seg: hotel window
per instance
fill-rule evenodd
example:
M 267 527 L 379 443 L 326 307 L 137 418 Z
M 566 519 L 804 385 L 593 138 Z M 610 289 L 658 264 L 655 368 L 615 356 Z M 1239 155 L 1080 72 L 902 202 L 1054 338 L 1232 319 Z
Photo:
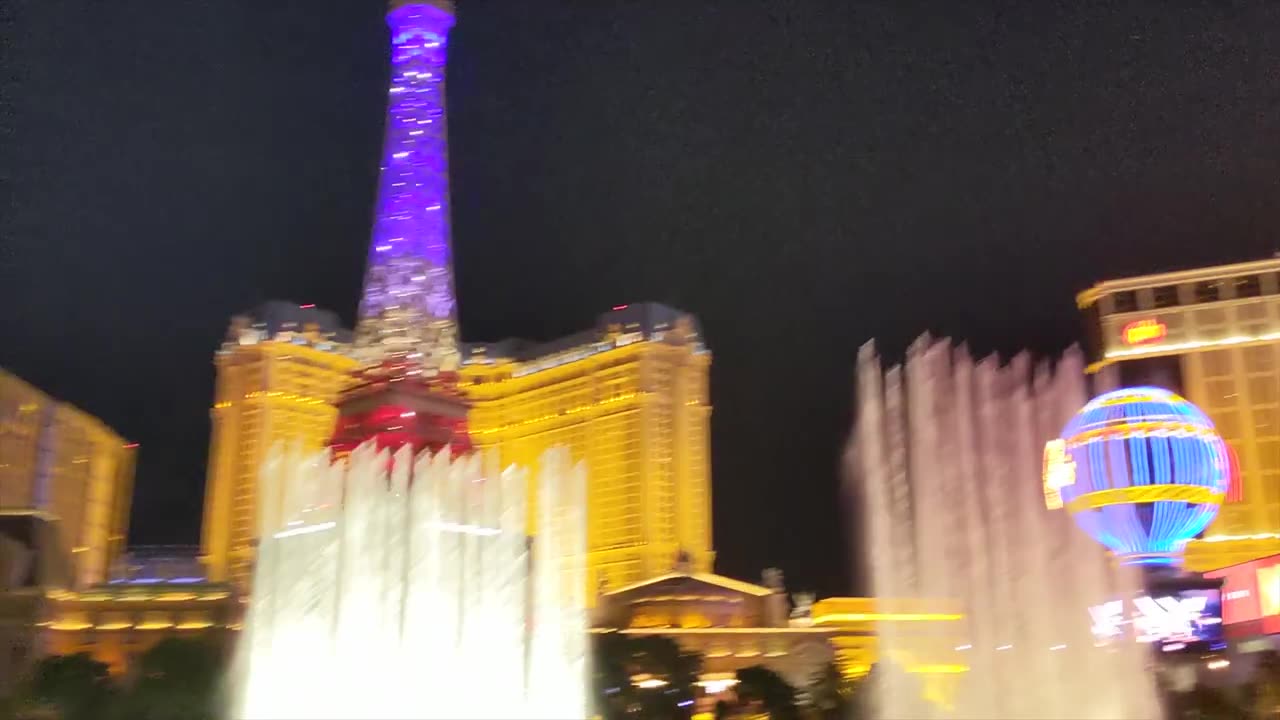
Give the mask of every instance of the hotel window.
M 1215 302 L 1220 299 L 1220 293 L 1221 283 L 1217 281 L 1208 281 L 1198 283 L 1195 287 L 1195 297 L 1197 302 L 1202 303 Z
M 1178 303 L 1177 290 L 1177 286 L 1161 286 L 1153 289 L 1153 295 L 1154 307 L 1159 308 L 1175 307 Z
M 1274 347 L 1268 346 L 1245 347 L 1242 351 L 1246 373 L 1266 373 L 1272 371 L 1274 367 L 1275 356 Z
M 1119 313 L 1134 312 L 1137 308 L 1136 297 L 1134 291 L 1123 291 L 1112 294 L 1112 300 L 1114 312 Z
M 1261 295 L 1260 281 L 1257 275 L 1243 277 L 1236 278 L 1234 282 L 1235 288 L 1235 296 L 1238 298 L 1255 297 Z

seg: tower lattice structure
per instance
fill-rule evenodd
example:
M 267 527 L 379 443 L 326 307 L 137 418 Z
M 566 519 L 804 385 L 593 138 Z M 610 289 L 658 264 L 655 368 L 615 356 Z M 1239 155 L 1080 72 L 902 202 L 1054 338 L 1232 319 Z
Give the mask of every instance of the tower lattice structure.
M 466 423 L 467 404 L 456 387 L 459 358 L 456 306 L 451 256 L 445 79 L 448 33 L 454 22 L 452 3 L 442 0 L 392 1 L 387 16 L 391 37 L 391 73 L 385 141 L 373 230 L 353 352 L 360 365 L 354 385 L 340 399 L 338 424 L 331 445 L 340 455 L 371 439 L 381 447 L 450 448 L 462 453 L 471 449 Z

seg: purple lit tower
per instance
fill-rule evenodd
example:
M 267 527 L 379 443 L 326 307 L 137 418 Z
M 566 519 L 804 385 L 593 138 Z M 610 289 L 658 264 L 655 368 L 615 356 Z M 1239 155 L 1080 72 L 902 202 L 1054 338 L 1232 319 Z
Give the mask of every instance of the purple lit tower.
M 391 74 L 384 150 L 371 244 L 353 350 L 361 364 L 356 385 L 339 401 L 340 419 L 331 445 L 341 454 L 372 438 L 382 447 L 398 447 L 409 442 L 417 449 L 451 447 L 462 453 L 470 449 L 465 420 L 467 406 L 457 392 L 456 372 L 459 355 L 451 254 L 445 80 L 448 33 L 455 20 L 450 0 L 391 0 L 387 17 L 391 38 Z

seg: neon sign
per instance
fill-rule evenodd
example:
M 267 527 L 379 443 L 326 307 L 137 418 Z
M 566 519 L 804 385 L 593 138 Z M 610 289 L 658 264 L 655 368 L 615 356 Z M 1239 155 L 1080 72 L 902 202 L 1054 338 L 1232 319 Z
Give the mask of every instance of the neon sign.
M 1132 619 L 1138 642 L 1155 642 L 1167 640 L 1178 642 L 1193 642 L 1198 639 L 1197 628 L 1203 621 L 1216 619 L 1203 617 L 1209 600 L 1203 596 L 1183 597 L 1185 598 L 1167 597 L 1156 598 L 1146 597 L 1137 598 L 1133 601 L 1138 614 Z
M 1090 607 L 1091 629 L 1097 643 L 1106 644 L 1130 635 L 1136 642 L 1161 644 L 1166 650 L 1176 649 L 1170 645 L 1212 641 L 1220 636 L 1222 619 L 1219 610 L 1216 591 L 1188 591 L 1177 595 L 1160 597 L 1140 596 L 1126 602 L 1117 600 Z
M 1066 442 L 1060 438 L 1047 442 L 1044 449 L 1042 475 L 1046 506 L 1050 510 L 1062 509 L 1063 505 L 1060 489 L 1073 485 L 1076 480 L 1075 464 L 1066 453 Z
M 1122 328 L 1122 338 L 1125 344 L 1131 346 L 1148 344 L 1162 340 L 1167 336 L 1167 327 L 1165 323 L 1152 319 L 1146 319 L 1130 322 Z

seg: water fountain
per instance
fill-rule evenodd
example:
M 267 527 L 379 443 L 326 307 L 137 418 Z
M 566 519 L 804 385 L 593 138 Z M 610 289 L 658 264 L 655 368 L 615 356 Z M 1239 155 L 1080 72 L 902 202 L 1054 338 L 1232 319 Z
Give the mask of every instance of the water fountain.
M 357 448 L 346 461 L 331 464 L 328 452 L 307 456 L 295 451 L 275 451 L 261 472 L 263 493 L 277 498 L 285 522 L 260 542 L 252 605 L 241 644 L 244 684 L 236 717 L 257 720 L 296 718 L 586 718 L 585 512 L 583 467 L 571 467 L 565 449 L 550 450 L 540 461 L 538 483 L 539 532 L 530 544 L 525 532 L 527 471 L 512 466 L 500 471 L 479 454 L 453 459 L 448 449 L 415 457 L 407 445 L 393 456 L 368 444 Z
M 1138 592 L 1143 582 L 1138 570 L 1116 564 L 1062 512 L 1049 512 L 1041 482 L 1043 448 L 1088 397 L 1082 357 L 1074 348 L 1059 359 L 1053 372 L 1046 362 L 1033 368 L 1025 354 L 1003 366 L 994 356 L 975 363 L 965 348 L 924 337 L 909 349 L 905 364 L 884 370 L 872 343 L 860 349 L 857 376 L 857 423 L 847 460 L 848 477 L 862 507 L 861 540 L 854 546 L 865 556 L 870 589 L 876 596 L 955 599 L 965 607 L 964 637 L 945 649 L 955 664 L 968 668 L 959 678 L 954 696 L 930 711 L 941 717 L 982 719 L 1147 720 L 1160 716 L 1146 649 L 1134 642 L 1096 648 L 1090 630 L 1089 607 Z M 901 673 L 887 672 L 877 687 L 877 716 L 889 720 L 919 717 L 918 688 Z M 880 662 L 905 667 L 928 640 L 886 623 L 879 628 Z

